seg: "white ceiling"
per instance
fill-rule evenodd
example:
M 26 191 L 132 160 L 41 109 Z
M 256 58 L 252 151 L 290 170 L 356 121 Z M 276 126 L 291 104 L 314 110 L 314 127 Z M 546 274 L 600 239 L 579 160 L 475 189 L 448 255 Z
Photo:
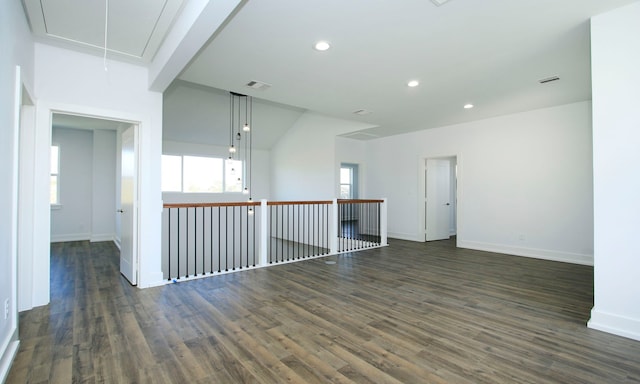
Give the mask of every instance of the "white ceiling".
M 629 0 L 452 0 L 439 7 L 427 0 L 243 0 L 208 43 L 181 73 L 182 87 L 188 82 L 207 87 L 253 95 L 272 107 L 271 116 L 283 112 L 282 118 L 274 118 L 272 134 L 279 135 L 293 123 L 295 115 L 309 110 L 341 118 L 368 123 L 376 127 L 352 134 L 354 138 L 367 139 L 591 99 L 589 24 L 591 16 L 634 2 Z M 142 59 L 150 59 L 179 11 L 195 0 L 110 0 L 114 23 L 109 36 L 113 49 Z M 85 44 L 101 46 L 104 10 L 102 1 L 74 0 L 23 0 L 35 35 L 52 40 L 59 35 L 71 40 L 83 40 Z M 191 135 L 195 141 L 213 126 L 198 123 L 199 129 L 184 125 L 174 134 Z M 269 89 L 260 92 L 244 86 L 251 79 L 272 84 Z M 311 47 L 319 39 L 329 40 L 333 47 L 324 53 L 316 51 Z M 554 75 L 560 76 L 559 81 L 541 85 L 537 80 Z M 37 22 L 38 11 L 47 23 L 44 35 Z M 406 84 L 411 79 L 420 80 L 420 86 L 410 89 Z M 370 110 L 371 114 L 361 116 L 351 113 L 360 109 Z M 205 90 L 220 95 L 220 91 L 200 87 L 196 93 Z M 475 109 L 462 109 L 465 103 L 474 103 Z M 176 101 L 176 107 L 188 108 L 186 104 Z M 171 88 L 165 94 L 165 99 L 171 99 Z M 165 128 L 169 124 L 165 110 Z
M 116 58 L 147 63 L 151 61 L 180 10 L 185 0 L 22 0 L 33 34 L 37 37 L 49 42 L 92 53 L 100 53 L 104 51 L 105 43 L 105 24 L 107 21 L 107 40 L 108 58 Z
M 243 85 L 252 79 L 272 84 L 271 88 L 263 92 L 249 92 L 259 97 L 339 117 L 379 125 L 366 133 L 383 136 L 591 99 L 589 17 L 633 1 L 625 0 L 453 0 L 439 7 L 426 0 L 307 0 L 256 0 L 248 2 L 181 75 L 184 80 L 222 89 L 247 92 Z M 333 47 L 324 53 L 313 50 L 312 45 L 319 39 L 329 40 Z M 557 74 L 561 81 L 540 85 L 537 80 Z M 406 83 L 415 78 L 422 84 L 416 88 L 407 88 Z M 359 117 L 351 112 L 366 108 L 371 114 Z M 462 109 L 465 103 L 474 103 L 475 109 Z

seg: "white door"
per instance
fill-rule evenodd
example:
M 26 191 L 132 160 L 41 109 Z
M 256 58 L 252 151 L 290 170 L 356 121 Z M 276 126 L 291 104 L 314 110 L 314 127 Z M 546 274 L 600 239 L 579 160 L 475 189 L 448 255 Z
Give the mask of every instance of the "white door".
M 426 159 L 425 184 L 425 241 L 431 241 L 436 240 L 449 239 L 450 235 L 451 201 L 451 164 L 449 159 Z
M 120 263 L 120 270 L 123 276 L 133 285 L 137 285 L 137 263 L 136 240 L 136 202 L 137 188 L 136 169 L 137 169 L 135 147 L 135 129 L 133 126 L 122 132 L 121 163 L 121 206 L 118 211 L 121 216 Z

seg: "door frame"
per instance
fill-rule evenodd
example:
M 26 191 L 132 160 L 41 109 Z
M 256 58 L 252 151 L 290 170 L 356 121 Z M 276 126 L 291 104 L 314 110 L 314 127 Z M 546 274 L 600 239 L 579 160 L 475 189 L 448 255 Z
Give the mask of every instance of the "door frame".
M 419 157 L 418 170 L 418 192 L 417 197 L 418 223 L 417 233 L 420 242 L 425 242 L 426 229 L 425 196 L 425 183 L 426 161 L 429 159 L 455 159 L 456 173 L 456 177 L 452 181 L 452 185 L 455 189 L 455 196 L 456 200 L 454 204 L 455 210 L 456 245 L 457 246 L 462 227 L 460 219 L 463 205 L 462 192 L 462 156 L 456 153 L 450 154 L 444 154 L 424 155 Z
M 54 114 L 63 114 L 114 121 L 129 125 L 133 125 L 135 130 L 135 138 L 134 151 L 137 162 L 135 171 L 136 187 L 136 208 L 134 214 L 134 255 L 137 267 L 136 273 L 138 282 L 140 281 L 141 262 L 140 253 L 140 221 L 139 217 L 140 185 L 141 176 L 140 171 L 140 133 L 142 126 L 143 116 L 120 111 L 116 111 L 86 106 L 60 103 L 38 102 L 36 119 L 39 119 L 47 125 L 46 135 L 41 135 L 36 138 L 35 149 L 36 153 L 35 188 L 35 198 L 36 222 L 40 216 L 43 222 L 35 225 L 34 233 L 39 233 L 41 238 L 34 253 L 40 252 L 47 265 L 40 265 L 40 270 L 34 272 L 34 279 L 46 280 L 48 287 L 51 279 L 49 270 L 50 266 L 50 231 L 51 215 L 48 196 L 50 161 L 50 149 L 52 134 L 52 120 Z M 34 297 L 33 302 L 28 308 L 49 303 L 50 293 L 47 289 L 46 297 Z
M 352 199 L 360 199 L 360 164 L 351 162 L 340 162 L 339 173 L 342 168 L 350 168 L 352 171 L 352 184 L 351 182 L 352 190 Z M 339 187 L 341 184 L 339 181 Z

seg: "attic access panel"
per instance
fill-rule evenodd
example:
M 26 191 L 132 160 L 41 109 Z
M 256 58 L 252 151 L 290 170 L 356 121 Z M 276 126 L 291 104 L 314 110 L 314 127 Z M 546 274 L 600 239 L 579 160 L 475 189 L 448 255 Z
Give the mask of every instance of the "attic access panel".
M 33 32 L 37 36 L 83 47 L 89 49 L 100 50 L 104 49 L 105 21 L 107 21 L 107 47 L 110 52 L 149 62 L 152 58 L 181 8 L 184 0 L 108 0 L 108 18 L 105 20 L 106 0 L 102 1 L 72 0 L 56 0 L 28 1 L 24 0 L 24 4 Z

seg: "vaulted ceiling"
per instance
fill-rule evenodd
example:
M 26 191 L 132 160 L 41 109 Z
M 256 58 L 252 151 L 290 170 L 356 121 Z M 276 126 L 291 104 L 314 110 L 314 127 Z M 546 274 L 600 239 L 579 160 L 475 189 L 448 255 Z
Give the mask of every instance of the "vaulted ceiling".
M 358 133 L 360 138 L 373 138 L 591 99 L 589 20 L 591 16 L 628 4 L 634 0 L 451 0 L 438 6 L 443 0 L 306 0 L 236 0 L 227 15 L 215 15 L 223 20 L 202 46 L 191 50 L 196 55 L 182 59 L 185 64 L 175 73 L 183 86 L 192 83 L 221 90 L 249 94 L 289 113 L 306 110 L 366 123 L 371 127 Z M 108 44 L 110 56 L 153 66 L 159 49 L 175 27 L 181 27 L 183 13 L 198 4 L 215 0 L 109 0 Z M 23 0 L 34 33 L 40 40 L 100 53 L 104 40 L 106 0 Z M 268 83 L 268 89 L 258 90 L 245 86 L 250 80 Z M 320 40 L 328 41 L 332 47 L 325 51 L 314 50 L 313 45 Z M 560 80 L 541 84 L 539 80 L 555 76 Z M 420 81 L 417 87 L 407 87 L 409 80 Z M 473 104 L 475 108 L 465 109 L 464 104 Z

